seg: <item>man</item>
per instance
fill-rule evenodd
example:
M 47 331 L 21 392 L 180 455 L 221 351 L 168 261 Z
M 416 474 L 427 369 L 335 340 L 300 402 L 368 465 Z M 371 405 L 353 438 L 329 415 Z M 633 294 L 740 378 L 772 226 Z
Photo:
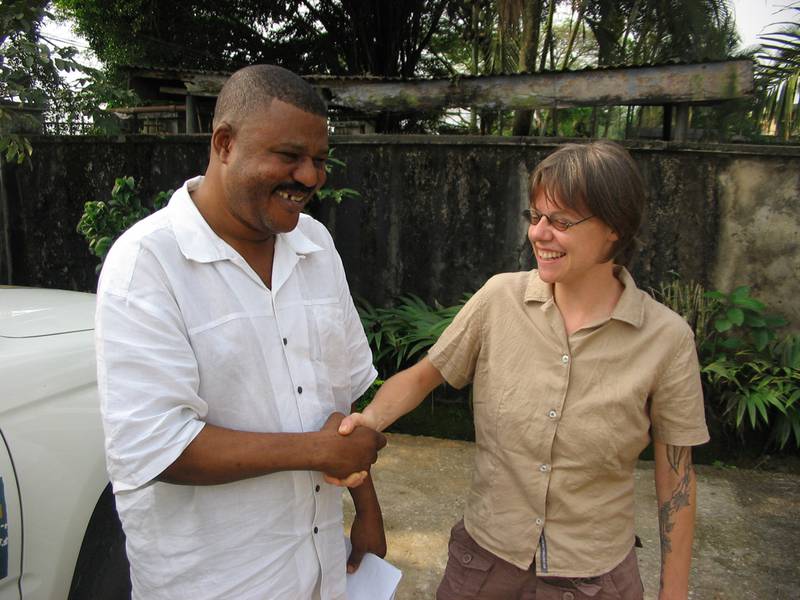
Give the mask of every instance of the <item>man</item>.
M 98 374 L 106 439 L 107 463 L 127 540 L 134 599 L 344 599 L 346 560 L 339 489 L 324 483 L 321 471 L 364 484 L 351 489 L 357 513 L 352 532 L 353 551 L 347 568 L 354 570 L 365 552 L 386 553 L 381 513 L 367 472 L 386 438 L 364 427 L 351 440 L 336 433 L 339 421 L 376 377 L 369 348 L 347 287 L 341 261 L 324 226 L 300 212 L 324 182 L 327 147 L 326 105 L 306 82 L 283 68 L 260 65 L 241 69 L 228 80 L 217 100 L 207 174 L 187 181 L 167 207 L 135 225 L 113 246 L 102 270 L 98 292 L 97 327 Z

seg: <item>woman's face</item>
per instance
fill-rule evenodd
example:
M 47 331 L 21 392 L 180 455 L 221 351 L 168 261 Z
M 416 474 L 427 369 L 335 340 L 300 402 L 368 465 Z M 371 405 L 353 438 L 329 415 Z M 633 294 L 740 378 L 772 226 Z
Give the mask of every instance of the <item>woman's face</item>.
M 608 257 L 618 236 L 607 224 L 591 214 L 585 209 L 580 212 L 564 207 L 558 199 L 548 199 L 544 190 L 540 188 L 535 196 L 531 205 L 531 211 L 545 216 L 537 223 L 529 225 L 528 234 L 538 265 L 539 276 L 544 282 L 566 284 L 579 282 L 584 278 L 592 279 L 597 275 L 608 271 L 610 261 Z M 551 224 L 552 218 L 575 224 L 562 232 Z

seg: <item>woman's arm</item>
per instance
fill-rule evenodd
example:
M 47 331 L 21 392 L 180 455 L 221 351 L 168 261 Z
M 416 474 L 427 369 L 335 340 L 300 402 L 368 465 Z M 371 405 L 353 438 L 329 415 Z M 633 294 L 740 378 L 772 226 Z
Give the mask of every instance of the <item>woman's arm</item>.
M 655 482 L 658 501 L 661 548 L 661 570 L 659 600 L 686 600 L 688 596 L 688 585 L 695 520 L 696 504 L 696 476 L 692 461 L 691 446 L 673 446 L 655 441 Z

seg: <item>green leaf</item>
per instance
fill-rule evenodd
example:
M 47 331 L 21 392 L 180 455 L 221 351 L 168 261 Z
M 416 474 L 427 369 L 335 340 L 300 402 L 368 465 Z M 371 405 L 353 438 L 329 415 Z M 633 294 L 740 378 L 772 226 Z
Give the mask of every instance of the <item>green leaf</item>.
M 760 351 L 763 351 L 770 339 L 770 332 L 767 330 L 762 328 L 760 329 L 755 329 L 753 332 L 753 337 L 756 348 Z
M 724 318 L 720 318 L 715 320 L 714 325 L 716 330 L 721 333 L 730 330 L 733 324 L 728 320 Z
M 740 326 L 744 323 L 744 313 L 741 309 L 737 308 L 730 308 L 726 313 L 727 318 L 733 325 Z
M 732 297 L 732 301 L 734 305 L 743 308 L 748 309 L 760 313 L 764 311 L 766 307 L 763 303 L 751 297 Z
M 725 301 L 727 298 L 725 294 L 719 291 L 707 291 L 703 294 L 705 298 L 715 300 L 721 301 Z

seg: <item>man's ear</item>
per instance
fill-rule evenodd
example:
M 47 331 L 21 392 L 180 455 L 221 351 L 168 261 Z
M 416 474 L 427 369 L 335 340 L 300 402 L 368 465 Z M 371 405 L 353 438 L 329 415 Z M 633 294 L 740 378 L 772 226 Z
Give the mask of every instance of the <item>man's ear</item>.
M 212 134 L 211 143 L 212 152 L 216 154 L 221 162 L 225 164 L 228 162 L 232 150 L 234 139 L 234 134 L 233 129 L 230 124 L 224 122 L 215 128 Z

